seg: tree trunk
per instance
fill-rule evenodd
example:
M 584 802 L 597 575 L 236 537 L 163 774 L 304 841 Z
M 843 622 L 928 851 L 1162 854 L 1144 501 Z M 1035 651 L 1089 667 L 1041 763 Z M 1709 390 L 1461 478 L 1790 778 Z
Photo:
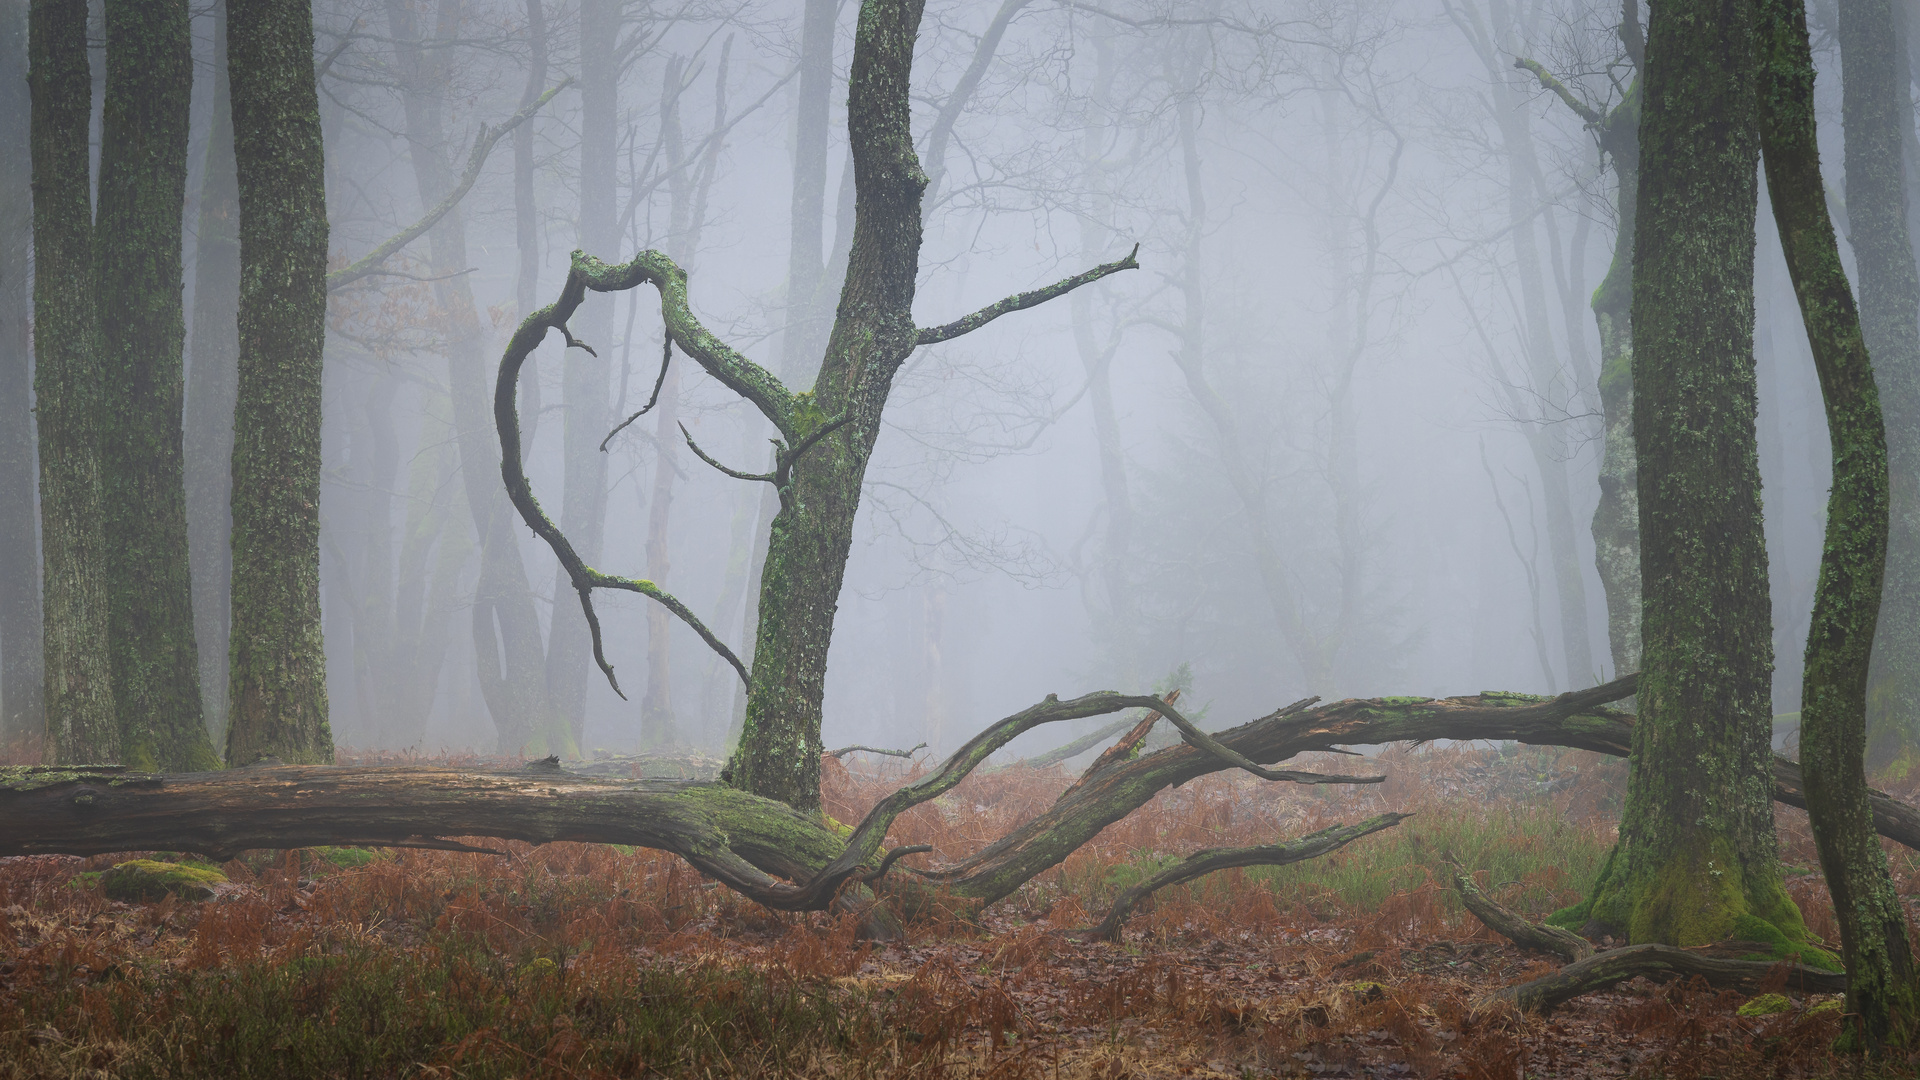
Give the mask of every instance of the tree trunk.
M 568 733 L 551 729 L 546 704 L 544 670 L 545 648 L 508 502 L 495 480 L 497 459 L 488 432 L 484 363 L 485 337 L 465 270 L 469 267 L 463 214 L 456 205 L 428 233 L 431 271 L 445 278 L 434 283 L 436 305 L 444 312 L 449 389 L 455 438 L 461 460 L 460 476 L 481 555 L 479 580 L 469 613 L 476 664 L 483 696 L 498 733 L 501 753 L 538 753 L 561 747 Z M 422 207 L 435 206 L 454 185 L 438 94 L 443 84 L 437 66 L 420 46 L 420 32 L 411 6 L 395 1 L 387 9 L 401 81 L 411 162 Z M 457 34 L 461 15 L 460 0 L 441 0 L 435 36 L 444 40 Z
M 232 556 L 231 545 L 231 488 L 239 345 L 237 316 L 240 281 L 239 200 L 228 77 L 228 16 L 224 2 L 216 9 L 212 109 L 200 198 L 195 253 L 194 305 L 185 403 L 184 462 L 195 631 L 199 651 L 202 698 L 210 737 L 220 746 L 226 746 L 228 694 Z
M 105 532 L 103 522 L 104 477 L 98 437 L 104 396 L 98 310 L 93 301 L 92 226 L 88 153 L 91 83 L 87 52 L 86 0 L 35 0 L 30 10 L 30 64 L 35 276 L 35 391 L 39 448 L 43 562 L 46 754 L 54 762 L 119 762 L 122 749 L 112 687 Z
M 1873 1052 L 1910 1037 L 1920 999 L 1904 914 L 1874 829 L 1864 768 L 1867 739 L 1867 689 L 1887 553 L 1889 504 L 1887 448 L 1875 375 L 1826 207 L 1816 134 L 1813 63 L 1802 0 L 1770 0 L 1762 5 L 1766 64 L 1761 97 L 1761 125 L 1769 194 L 1822 387 L 1834 464 L 1824 550 L 1806 652 L 1800 740 L 1809 814 L 1841 934 L 1847 981 L 1847 1017 L 1860 1041 Z M 1854 7 L 1877 7 L 1885 32 L 1877 51 L 1892 52 L 1887 0 L 1848 0 Z M 1894 193 L 1898 199 L 1898 138 L 1892 138 Z M 1899 255 L 1912 267 L 1902 235 Z
M 215 768 L 220 763 L 203 725 L 192 609 L 182 454 L 183 345 L 184 339 L 182 232 L 189 98 L 192 80 L 189 10 L 185 0 L 110 0 L 106 5 L 107 60 L 95 236 L 96 298 L 100 311 L 105 400 L 102 442 L 113 680 L 124 761 L 136 768 L 177 770 Z
M 1639 81 L 1633 81 L 1620 104 L 1608 113 L 1600 130 L 1602 146 L 1612 160 L 1617 183 L 1615 248 L 1609 270 L 1590 302 L 1601 340 L 1601 366 L 1598 389 L 1603 416 L 1603 428 L 1598 500 L 1592 522 L 1596 564 L 1607 605 L 1609 646 L 1615 675 L 1640 670 L 1642 593 L 1636 455 L 1633 433 L 1633 336 L 1631 323 L 1633 247 L 1638 180 Z
M 1879 765 L 1920 755 L 1920 281 L 1909 236 L 1903 157 L 1903 132 L 1911 133 L 1916 118 L 1905 80 L 1897 78 L 1896 36 L 1890 0 L 1844 0 L 1839 6 L 1845 145 L 1845 196 L 1850 240 L 1857 258 L 1859 313 L 1885 413 L 1892 502 L 1884 588 L 1870 697 L 1870 758 Z
M 1697 0 L 1655 5 L 1647 45 L 1632 305 L 1634 414 L 1642 552 L 1644 649 L 1629 787 L 1617 845 L 1588 902 L 1556 917 L 1557 923 L 1583 917 L 1630 941 L 1692 946 L 1732 937 L 1772 942 L 1783 954 L 1806 947 L 1807 930 L 1781 883 L 1771 804 L 1760 781 L 1771 761 L 1770 618 L 1755 442 L 1752 290 L 1758 144 L 1754 87 L 1760 71 L 1754 10 Z
M 607 456 L 598 449 L 614 422 L 609 412 L 614 298 L 594 297 L 582 308 L 580 335 L 598 354 L 567 348 L 561 357 L 563 406 L 563 470 L 562 525 L 590 565 L 599 563 L 605 532 Z M 623 258 L 616 203 L 620 56 L 616 52 L 622 21 L 622 0 L 585 0 L 582 6 L 580 196 L 577 242 L 580 249 L 608 259 Z M 555 732 L 564 730 L 576 757 L 584 735 L 586 691 L 590 672 L 590 645 L 587 628 L 563 599 L 570 592 L 565 568 L 555 568 L 555 609 L 550 623 L 545 668 L 545 690 Z
M 865 472 L 894 374 L 919 341 L 911 313 L 921 236 L 920 197 L 926 181 L 912 143 L 908 80 L 923 0 L 869 0 L 861 8 L 848 105 L 859 206 L 845 287 L 812 399 L 803 401 L 794 414 L 795 435 L 811 434 L 830 422 L 847 419 L 837 433 L 816 443 L 780 495 L 781 506 L 771 525 L 761 584 L 756 641 L 742 740 L 729 763 L 729 779 L 747 791 L 803 808 L 818 806 L 821 711 L 828 650 Z
M 230 0 L 230 77 L 240 209 L 241 283 L 237 323 L 240 345 L 233 468 L 233 642 L 227 758 L 235 766 L 274 756 L 292 764 L 332 761 L 319 604 L 319 514 L 322 357 L 326 318 L 327 227 L 322 137 L 313 64 L 313 18 L 309 0 Z
M 32 296 L 29 280 L 33 239 L 30 132 L 31 103 L 28 82 L 28 5 L 13 2 L 0 15 L 0 127 L 0 189 L 10 193 L 0 205 L 0 753 L 37 753 L 46 722 L 43 706 L 42 622 L 31 387 L 32 349 L 30 331 Z

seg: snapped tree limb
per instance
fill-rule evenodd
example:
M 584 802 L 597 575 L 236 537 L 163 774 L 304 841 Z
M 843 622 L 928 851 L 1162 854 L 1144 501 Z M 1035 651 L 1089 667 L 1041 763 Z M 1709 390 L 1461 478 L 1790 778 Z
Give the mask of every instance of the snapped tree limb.
M 1464 906 L 1485 925 L 1520 947 L 1553 953 L 1571 962 L 1582 961 L 1593 953 L 1592 945 L 1578 935 L 1561 928 L 1535 923 L 1498 903 L 1484 893 L 1458 864 L 1449 860 L 1448 864 L 1453 884 Z

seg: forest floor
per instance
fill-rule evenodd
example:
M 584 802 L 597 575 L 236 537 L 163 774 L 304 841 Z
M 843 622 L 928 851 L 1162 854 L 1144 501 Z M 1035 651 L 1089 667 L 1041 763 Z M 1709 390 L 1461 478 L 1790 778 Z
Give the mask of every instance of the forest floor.
M 1457 858 L 1497 900 L 1537 917 L 1578 898 L 1613 840 L 1624 764 L 1573 750 L 1392 749 L 1369 760 L 1391 779 L 1365 788 L 1294 787 L 1218 773 L 1161 796 L 978 920 L 933 919 L 882 945 L 857 939 L 857 916 L 775 914 L 736 897 L 669 856 L 608 846 L 490 844 L 506 855 L 341 849 L 254 853 L 225 865 L 212 899 L 110 900 L 98 872 L 135 856 L 0 859 L 0 1077 L 502 1077 L 767 1076 L 1084 1078 L 1297 1076 L 1499 1078 L 1856 1076 L 1830 1049 L 1839 1012 L 1819 999 L 1781 998 L 1782 1012 L 1741 1016 L 1748 999 L 1695 986 L 1634 983 L 1572 1003 L 1546 1019 L 1519 1015 L 1491 999 L 1491 990 L 1552 971 L 1558 960 L 1505 945 L 1462 911 L 1445 882 L 1444 858 Z M 1412 811 L 1413 819 L 1319 860 L 1284 868 L 1229 871 L 1165 892 L 1135 914 L 1120 945 L 1080 942 L 1066 932 L 1096 922 L 1116 892 L 1179 855 L 1202 847 L 1269 842 L 1385 810 Z M 933 843 L 939 859 L 961 858 L 1043 808 L 1070 782 L 1062 771 L 1013 767 L 978 775 L 897 823 L 892 843 Z M 1837 937 L 1804 814 L 1782 808 L 1778 826 L 1791 889 L 1816 936 Z M 824 805 L 836 820 L 852 821 L 911 773 L 902 762 L 847 770 L 828 758 Z M 1920 856 L 1895 848 L 1893 866 L 1902 895 L 1920 903 Z M 1890 1063 L 1870 1075 L 1920 1075 L 1920 1060 Z

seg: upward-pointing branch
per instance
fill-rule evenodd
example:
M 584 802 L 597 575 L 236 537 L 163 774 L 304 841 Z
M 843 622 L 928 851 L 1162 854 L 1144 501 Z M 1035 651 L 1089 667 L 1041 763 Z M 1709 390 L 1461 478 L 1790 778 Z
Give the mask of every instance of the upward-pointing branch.
M 491 150 L 501 138 L 524 122 L 573 81 L 567 79 L 548 90 L 514 114 L 499 127 L 489 129 L 483 125 L 472 149 L 466 169 L 453 189 L 420 219 L 388 239 L 357 261 L 327 275 L 326 286 L 330 292 L 378 272 L 385 261 L 431 229 L 462 200 L 477 180 Z
M 1064 295 L 1080 287 L 1120 271 L 1139 268 L 1137 243 L 1131 252 L 1123 259 L 1101 265 L 1055 284 L 1009 297 L 960 319 L 937 327 L 918 329 L 917 344 L 924 345 L 945 341 L 974 331 L 1004 315 L 1034 307 Z

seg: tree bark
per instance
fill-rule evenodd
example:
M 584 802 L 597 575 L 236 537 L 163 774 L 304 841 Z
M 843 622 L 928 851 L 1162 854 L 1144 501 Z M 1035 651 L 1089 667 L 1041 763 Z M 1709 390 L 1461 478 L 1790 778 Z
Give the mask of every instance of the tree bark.
M 1920 755 L 1920 281 L 1910 240 L 1902 136 L 1910 137 L 1916 119 L 1906 80 L 1897 76 L 1902 63 L 1891 0 L 1846 0 L 1839 4 L 1838 28 L 1842 59 L 1845 189 L 1849 236 L 1857 260 L 1859 315 L 1885 414 L 1891 514 L 1882 601 L 1869 697 L 1870 759 L 1880 765 Z
M 203 706 L 210 736 L 220 746 L 226 746 L 228 698 L 232 556 L 231 545 L 231 509 L 234 426 L 239 362 L 238 303 L 240 280 L 239 198 L 228 74 L 228 14 L 224 2 L 216 10 L 211 125 L 205 153 L 194 256 L 195 282 L 185 402 L 184 463 L 194 618 Z
M 88 152 L 91 81 L 87 53 L 87 5 L 85 0 L 34 0 L 30 10 L 30 67 L 35 275 L 35 390 L 40 468 L 43 565 L 46 754 L 53 762 L 119 762 L 122 746 L 114 709 L 108 611 L 108 573 L 103 515 L 104 483 L 99 437 L 104 394 L 98 310 L 93 301 L 92 226 Z
M 10 193 L 0 205 L 0 753 L 37 753 L 45 727 L 39 556 L 31 386 L 32 364 L 30 267 L 33 241 L 31 186 L 31 102 L 28 81 L 28 5 L 13 2 L 0 14 L 0 189 Z
M 328 717 L 319 596 L 319 514 L 322 358 L 325 334 L 328 239 L 321 126 L 314 68 L 311 0 L 230 0 L 230 75 L 240 211 L 241 282 L 237 324 L 240 344 L 233 467 L 232 661 L 227 760 L 237 766 L 273 756 L 290 763 L 328 763 L 334 754 Z
M 1588 902 L 1555 918 L 1556 923 L 1582 918 L 1630 941 L 1692 946 L 1733 937 L 1774 942 L 1783 953 L 1806 947 L 1808 932 L 1781 882 L 1771 805 L 1762 782 L 1771 759 L 1771 626 L 1755 443 L 1752 286 L 1758 138 L 1755 89 L 1759 59 L 1754 9 L 1680 0 L 1653 7 L 1645 68 L 1632 306 L 1634 418 L 1641 522 L 1644 657 L 1629 787 L 1618 843 Z
M 1920 1000 L 1906 920 L 1874 828 L 1865 775 L 1868 682 L 1888 547 L 1888 449 L 1874 369 L 1826 207 L 1816 134 L 1813 62 L 1802 0 L 1769 0 L 1761 6 L 1765 37 L 1760 117 L 1768 190 L 1822 388 L 1833 460 L 1824 549 L 1806 649 L 1800 742 L 1810 818 L 1841 935 L 1847 973 L 1847 1022 L 1864 1046 L 1872 1052 L 1909 1037 Z M 1890 13 L 1885 0 L 1848 0 L 1867 9 L 1875 3 L 1891 39 Z M 1898 254 L 1912 266 L 1903 235 Z
M 123 760 L 137 768 L 178 770 L 215 768 L 220 763 L 203 725 L 191 595 L 182 450 L 183 345 L 184 341 L 182 230 L 191 71 L 190 16 L 186 0 L 109 0 L 105 7 L 107 58 L 95 231 L 95 289 L 102 327 L 104 511 L 114 689 Z
M 1643 944 L 1601 952 L 1543 978 L 1502 989 L 1498 994 L 1524 1011 L 1544 1015 L 1576 997 L 1610 988 L 1629 979 L 1643 976 L 1662 980 L 1677 977 L 1700 977 L 1716 988 L 1755 994 L 1779 976 L 1782 965 L 1773 961 L 1724 958 L 1662 944 Z M 1786 966 L 1786 985 L 1800 992 L 1837 993 L 1847 988 L 1847 975 L 1795 964 Z

